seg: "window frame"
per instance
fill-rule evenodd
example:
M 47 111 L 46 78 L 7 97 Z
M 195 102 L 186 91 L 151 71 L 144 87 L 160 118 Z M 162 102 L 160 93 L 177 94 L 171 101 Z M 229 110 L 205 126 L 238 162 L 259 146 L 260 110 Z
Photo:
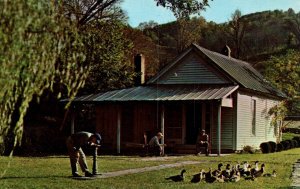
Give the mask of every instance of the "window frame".
M 253 136 L 256 136 L 256 120 L 257 104 L 257 100 L 252 98 L 251 101 L 251 132 Z

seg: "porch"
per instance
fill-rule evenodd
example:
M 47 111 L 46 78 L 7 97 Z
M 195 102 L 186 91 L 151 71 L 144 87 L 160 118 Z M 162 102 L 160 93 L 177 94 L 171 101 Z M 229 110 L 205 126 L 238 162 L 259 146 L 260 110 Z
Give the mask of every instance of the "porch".
M 174 152 L 180 153 L 180 148 L 191 149 L 195 145 L 199 129 L 205 129 L 210 137 L 210 148 L 220 154 L 222 148 L 231 150 L 235 148 L 234 109 L 234 91 L 239 87 L 233 86 L 225 87 L 220 86 L 210 87 L 175 87 L 139 87 L 109 92 L 96 96 L 81 97 L 81 99 L 75 99 L 75 101 L 90 103 L 95 103 L 96 115 L 96 131 L 102 133 L 104 146 L 118 153 L 129 150 L 128 144 L 134 144 L 141 145 L 145 144 L 143 136 L 144 132 L 150 132 L 149 139 L 155 135 L 160 130 L 164 135 L 161 142 Z

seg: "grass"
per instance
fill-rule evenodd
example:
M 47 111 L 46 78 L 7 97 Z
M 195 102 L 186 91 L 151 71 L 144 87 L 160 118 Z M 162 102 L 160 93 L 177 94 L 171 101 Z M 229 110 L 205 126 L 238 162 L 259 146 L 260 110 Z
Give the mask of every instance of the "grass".
M 104 188 L 192 188 L 264 188 L 288 188 L 292 182 L 290 178 L 293 164 L 299 158 L 300 148 L 281 152 L 269 154 L 233 154 L 226 156 L 217 157 L 193 156 L 193 155 L 174 157 L 169 157 L 165 159 L 157 158 L 134 157 L 124 156 L 100 156 L 98 160 L 98 166 L 99 172 L 105 172 L 158 165 L 179 162 L 188 160 L 201 162 L 200 164 L 181 167 L 171 168 L 154 171 L 116 177 L 111 178 L 88 180 L 75 180 L 69 177 L 71 174 L 69 164 L 69 160 L 67 156 L 40 157 L 13 157 L 10 168 L 7 168 L 7 162 L 10 160 L 6 157 L 0 157 L 0 172 L 7 170 L 7 173 L 0 180 L 0 189 L 10 188 L 25 189 L 70 189 L 79 188 L 83 189 Z M 202 168 L 206 170 L 211 166 L 214 170 L 219 162 L 235 164 L 246 160 L 252 163 L 257 160 L 266 164 L 266 171 L 270 172 L 275 168 L 279 176 L 275 178 L 259 178 L 255 181 L 247 181 L 243 179 L 237 183 L 216 183 L 210 184 L 202 182 L 203 183 L 193 184 L 189 182 L 193 174 L 199 172 Z M 184 167 L 187 170 L 186 179 L 183 183 L 174 183 L 163 178 L 179 173 Z M 92 158 L 88 156 L 88 163 L 91 168 Z

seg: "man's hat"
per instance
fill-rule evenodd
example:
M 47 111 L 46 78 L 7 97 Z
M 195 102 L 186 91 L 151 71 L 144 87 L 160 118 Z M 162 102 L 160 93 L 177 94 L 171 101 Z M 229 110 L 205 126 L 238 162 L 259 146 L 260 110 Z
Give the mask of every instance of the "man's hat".
M 102 139 L 101 135 L 99 133 L 95 133 L 94 135 L 96 139 L 97 144 L 100 144 Z
M 163 137 L 163 135 L 160 131 L 159 133 L 158 131 L 157 136 Z

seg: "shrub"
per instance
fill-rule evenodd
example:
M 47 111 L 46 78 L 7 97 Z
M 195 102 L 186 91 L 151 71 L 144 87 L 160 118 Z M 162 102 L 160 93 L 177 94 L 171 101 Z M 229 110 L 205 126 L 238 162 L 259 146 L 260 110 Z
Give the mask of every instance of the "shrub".
M 291 141 L 293 148 L 297 148 L 299 145 L 297 144 L 299 144 L 297 140 L 291 140 Z
M 288 149 L 291 149 L 295 147 L 292 141 L 293 140 L 285 140 L 290 144 L 290 148 Z
M 300 147 L 300 137 L 298 136 L 297 136 L 293 137 L 292 141 L 293 140 L 297 141 L 297 147 Z
M 242 153 L 246 153 L 253 154 L 255 153 L 255 149 L 252 147 L 248 145 L 247 145 L 243 147 Z
M 290 143 L 286 140 L 280 142 L 283 146 L 283 150 L 286 150 L 290 149 Z
M 277 143 L 276 146 L 276 151 L 278 152 L 282 151 L 284 147 L 283 146 L 281 143 Z
M 268 142 L 264 142 L 260 144 L 260 148 L 263 154 L 264 153 L 270 153 L 270 147 Z
M 270 151 L 272 153 L 276 152 L 276 143 L 273 141 L 272 141 L 267 142 L 269 143 Z

